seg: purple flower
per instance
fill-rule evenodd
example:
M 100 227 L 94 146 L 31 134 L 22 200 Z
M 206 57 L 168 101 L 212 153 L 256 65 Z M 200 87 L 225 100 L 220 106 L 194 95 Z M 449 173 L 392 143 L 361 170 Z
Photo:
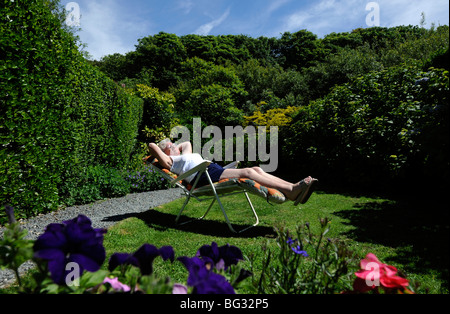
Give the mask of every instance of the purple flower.
M 54 223 L 48 225 L 45 231 L 36 241 L 34 245 L 34 257 L 48 262 L 48 267 L 52 279 L 56 284 L 63 284 L 69 271 L 65 269 L 67 264 L 73 262 L 78 264 L 81 275 L 84 270 L 92 272 L 99 270 L 105 259 L 105 250 L 103 246 L 103 235 L 107 231 L 104 229 L 96 229 L 92 228 L 90 219 L 83 215 L 77 217 L 61 224 Z
M 112 271 L 120 265 L 131 265 L 139 267 L 142 275 L 148 275 L 152 274 L 153 270 L 152 265 L 153 261 L 156 257 L 161 256 L 165 262 L 169 258 L 173 263 L 174 259 L 174 249 L 170 246 L 165 246 L 158 249 L 154 246 L 149 244 L 143 244 L 134 254 L 120 253 L 114 253 L 111 257 L 109 261 L 109 265 L 108 269 Z
M 300 245 L 295 246 L 297 247 L 291 247 L 292 251 L 299 255 L 301 255 L 305 257 L 308 257 L 309 256 L 306 251 L 302 250 L 301 249 Z
M 290 247 L 293 252 L 299 255 L 301 255 L 305 257 L 307 257 L 309 256 L 306 251 L 302 250 L 300 245 L 296 245 L 294 244 L 298 243 L 298 239 L 293 240 L 293 239 L 289 237 L 287 241 L 286 241 Z
M 193 294 L 235 294 L 234 290 L 230 283 L 221 275 L 214 273 L 211 268 L 207 268 L 207 263 L 201 259 L 197 257 L 190 258 L 186 257 L 181 257 L 177 259 L 183 264 L 189 272 L 187 283 L 189 286 L 193 287 Z
M 200 248 L 195 256 L 202 258 L 205 262 L 211 264 L 219 270 L 226 269 L 232 265 L 236 265 L 239 261 L 239 260 L 243 260 L 243 256 L 241 250 L 235 246 L 230 246 L 229 244 L 219 247 L 218 247 L 217 243 L 214 242 L 210 245 L 205 245 Z
M 14 208 L 8 205 L 5 205 L 5 211 L 8 218 L 9 225 L 10 224 L 12 224 L 16 222 L 15 216 L 14 213 Z

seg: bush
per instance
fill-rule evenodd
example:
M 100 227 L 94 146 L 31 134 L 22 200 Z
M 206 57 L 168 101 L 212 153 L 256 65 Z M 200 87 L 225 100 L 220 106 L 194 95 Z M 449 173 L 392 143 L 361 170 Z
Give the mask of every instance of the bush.
M 199 89 L 193 90 L 190 95 L 185 104 L 188 111 L 192 112 L 192 117 L 200 117 L 205 124 L 210 125 L 218 126 L 220 127 L 230 125 L 239 125 L 243 118 L 242 111 L 237 108 L 234 99 L 233 91 L 230 89 L 216 84 L 212 84 Z
M 291 165 L 295 165 L 294 161 L 301 160 L 309 172 L 315 172 L 331 180 L 333 178 L 342 183 L 387 183 L 391 178 L 403 182 L 415 178 L 434 177 L 434 179 L 448 180 L 448 90 L 449 86 L 448 71 L 430 68 L 426 73 L 415 67 L 402 66 L 364 75 L 354 80 L 351 83 L 335 87 L 329 95 L 300 109 L 290 129 L 286 130 L 283 156 L 288 156 Z
M 152 171 L 151 167 L 147 165 L 139 169 L 131 171 L 129 169 L 123 176 L 130 186 L 132 192 L 142 192 L 156 190 L 160 190 L 166 188 L 170 186 L 168 182 L 167 182 L 153 170 Z
M 141 137 L 144 142 L 159 142 L 165 138 L 165 134 L 169 134 L 171 129 L 178 124 L 175 114 L 175 108 L 176 100 L 174 96 L 167 92 L 160 92 L 157 88 L 153 88 L 142 84 L 136 84 L 137 89 L 136 94 L 144 100 L 143 120 L 140 129 L 145 135 Z
M 0 28 L 2 35 L 0 39 L 0 174 L 0 203 L 14 205 L 18 217 L 24 218 L 58 208 L 63 203 L 65 184 L 74 180 L 86 167 L 103 164 L 108 168 L 127 168 L 135 151 L 137 131 L 142 115 L 142 100 L 121 89 L 111 80 L 87 62 L 78 50 L 75 37 L 63 28 L 57 9 L 57 1 L 4 1 L 0 9 Z M 0 224 L 6 219 L 1 214 Z
M 68 196 L 65 202 L 67 205 L 82 204 L 88 202 L 93 202 L 100 199 L 106 198 L 123 196 L 129 193 L 131 189 L 130 185 L 118 170 L 101 166 L 91 166 L 84 169 L 78 176 L 73 178 L 64 185 L 64 194 Z
M 259 110 L 255 111 L 253 115 L 244 117 L 246 121 L 246 123 L 259 126 L 264 126 L 268 127 L 273 126 L 288 126 L 292 121 L 292 115 L 299 110 L 299 107 L 293 107 L 289 106 L 284 109 L 270 109 L 263 113 L 261 111 L 261 107 L 266 103 L 262 102 L 257 104 Z

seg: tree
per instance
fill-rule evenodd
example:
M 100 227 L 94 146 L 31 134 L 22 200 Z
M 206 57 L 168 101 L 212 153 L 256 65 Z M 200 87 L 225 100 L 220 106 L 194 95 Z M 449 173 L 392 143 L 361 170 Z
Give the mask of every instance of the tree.
M 114 54 L 105 56 L 98 62 L 94 60 L 94 64 L 98 66 L 100 70 L 107 74 L 112 80 L 119 81 L 129 76 L 129 65 L 127 61 L 127 56 L 117 53 Z
M 184 46 L 185 46 L 188 58 L 192 58 L 197 57 L 207 61 L 214 61 L 214 46 L 215 36 L 204 36 L 192 34 L 188 34 L 190 35 L 182 36 L 180 39 Z
M 319 42 L 316 35 L 306 30 L 301 30 L 295 33 L 285 32 L 280 39 L 279 54 L 279 61 L 283 66 L 285 68 L 299 69 L 311 66 L 313 62 L 321 59 L 322 53 L 319 47 Z
M 141 69 L 141 73 L 147 71 L 152 78 L 152 85 L 162 90 L 166 90 L 171 86 L 175 85 L 177 81 L 177 71 L 182 63 L 187 57 L 187 51 L 179 37 L 174 34 L 170 34 L 163 32 L 161 32 L 156 35 L 139 39 L 136 51 L 134 66 Z

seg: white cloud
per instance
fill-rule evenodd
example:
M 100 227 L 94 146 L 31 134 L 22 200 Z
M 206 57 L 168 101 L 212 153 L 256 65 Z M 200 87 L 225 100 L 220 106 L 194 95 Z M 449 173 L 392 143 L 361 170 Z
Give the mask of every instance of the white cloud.
M 292 0 L 276 0 L 272 2 L 271 3 L 268 7 L 266 11 L 267 16 L 268 15 L 271 15 L 274 11 L 278 10 L 278 9 L 286 4 Z
M 124 54 L 135 49 L 135 45 L 138 37 L 143 31 L 148 28 L 148 22 L 134 18 L 129 18 L 124 11 L 124 8 L 114 1 L 103 0 L 97 1 L 85 1 L 81 6 L 81 31 L 79 35 L 82 43 L 87 43 L 86 51 L 91 55 L 93 59 L 99 60 L 104 56 L 111 54 L 118 53 Z
M 241 2 L 245 2 L 245 4 L 235 4 L 233 12 L 232 16 L 230 18 L 234 20 L 227 25 L 227 30 L 232 33 L 237 34 L 242 34 L 255 37 L 262 36 L 267 36 L 267 28 L 277 20 L 281 10 L 286 8 L 288 3 L 292 3 L 295 5 L 297 0 L 264 0 L 266 1 L 256 0 L 252 1 L 246 0 L 241 0 Z M 243 10 L 247 5 L 249 5 L 247 8 Z
M 228 8 L 219 18 L 210 22 L 200 26 L 194 33 L 200 35 L 208 35 L 212 30 L 214 28 L 218 26 L 224 22 L 226 20 L 230 13 L 230 8 Z
M 294 32 L 302 29 L 306 29 L 320 36 L 332 31 L 337 31 L 335 26 L 343 26 L 358 23 L 358 20 L 364 21 L 365 11 L 365 4 L 357 0 L 321 0 L 313 5 L 304 9 L 293 13 L 286 17 L 282 26 L 277 35 L 285 31 Z
M 341 32 L 350 31 L 358 27 L 366 28 L 366 17 L 369 13 L 366 9 L 366 4 L 371 1 L 349 0 L 321 0 L 308 7 L 302 9 L 283 17 L 283 21 L 279 27 L 271 34 L 277 37 L 280 33 L 287 32 L 294 32 L 302 29 L 306 29 L 316 34 L 320 37 L 328 34 L 332 32 Z M 411 0 L 380 0 L 372 2 L 378 3 L 380 8 L 380 26 L 385 27 L 390 27 L 402 25 L 419 25 L 422 11 L 424 12 L 427 20 L 427 26 L 431 26 L 431 23 L 442 24 L 449 24 L 448 11 L 449 5 L 447 0 L 435 0 L 431 1 Z
M 396 1 L 382 0 L 379 1 L 381 14 L 381 26 L 392 27 L 402 25 L 419 25 L 422 12 L 425 13 L 427 27 L 430 27 L 432 23 L 444 25 L 448 25 L 449 21 L 449 4 L 448 0 L 418 1 L 419 0 L 410 1 L 406 0 Z
M 178 3 L 177 9 L 182 10 L 184 14 L 189 14 L 193 8 L 194 6 L 194 4 L 192 0 L 179 0 Z

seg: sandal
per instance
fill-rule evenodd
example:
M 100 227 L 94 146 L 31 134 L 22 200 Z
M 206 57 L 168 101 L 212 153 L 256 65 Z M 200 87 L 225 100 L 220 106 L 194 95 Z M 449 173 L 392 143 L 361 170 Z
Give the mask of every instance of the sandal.
M 302 191 L 297 197 L 295 201 L 294 206 L 297 206 L 300 202 L 300 204 L 304 204 L 307 202 L 314 191 L 316 185 L 318 181 L 317 179 L 313 178 L 312 178 L 309 183 L 306 183 L 303 179 L 300 183 L 303 187 Z

